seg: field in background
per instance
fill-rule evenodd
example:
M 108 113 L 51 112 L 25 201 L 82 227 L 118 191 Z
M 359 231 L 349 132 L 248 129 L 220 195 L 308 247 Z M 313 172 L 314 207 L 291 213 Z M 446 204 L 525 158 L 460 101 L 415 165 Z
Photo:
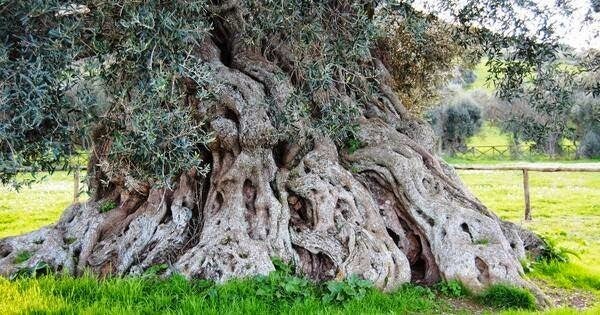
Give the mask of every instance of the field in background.
M 476 80 L 466 90 L 474 90 L 478 89 L 485 90 L 492 93 L 495 89 L 491 82 L 487 81 L 489 74 L 488 67 L 485 65 L 486 59 L 483 59 L 477 64 L 473 70 L 476 76 Z
M 600 297 L 600 173 L 575 173 L 561 172 L 551 173 L 529 172 L 531 202 L 533 221 L 524 221 L 524 201 L 522 183 L 522 175 L 520 171 L 468 171 L 459 171 L 460 176 L 474 194 L 487 206 L 502 218 L 522 225 L 555 241 L 557 246 L 566 248 L 578 254 L 579 258 L 573 256 L 570 264 L 565 266 L 545 266 L 541 272 L 534 272 L 533 276 L 540 278 L 554 285 L 568 289 L 580 289 L 587 290 Z
M 49 177 L 46 173 L 47 179 L 28 188 L 22 188 L 21 191 L 17 192 L 10 188 L 6 187 L 0 185 L 0 238 L 12 235 L 19 234 L 33 230 L 56 221 L 62 212 L 73 201 L 73 175 L 66 172 L 56 172 Z
M 526 226 L 543 235 L 555 240 L 558 247 L 563 247 L 576 251 L 581 258 L 573 258 L 571 263 L 558 265 L 554 264 L 540 266 L 528 275 L 538 282 L 544 282 L 549 288 L 559 288 L 556 299 L 573 293 L 577 296 L 583 296 L 585 306 L 600 298 L 600 217 L 600 175 L 596 173 L 530 173 L 531 197 L 533 221 L 527 222 L 523 221 L 523 198 L 521 173 L 517 171 L 458 171 L 461 177 L 475 195 L 502 218 Z M 0 238 L 33 230 L 56 221 L 65 207 L 72 201 L 73 177 L 65 172 L 56 172 L 46 181 L 24 189 L 18 193 L 4 187 L 0 187 Z M 42 295 L 39 290 L 67 284 L 52 282 L 53 280 L 22 282 L 16 287 L 9 282 L 0 279 L 0 288 L 9 300 L 29 300 L 29 296 Z M 107 290 L 124 290 L 133 285 L 145 286 L 145 284 L 133 283 L 106 284 Z M 412 311 L 433 311 L 443 306 L 434 303 L 422 309 L 417 308 Z M 124 293 L 114 292 L 101 299 L 122 298 Z M 83 286 L 89 284 L 77 284 L 76 280 L 64 280 L 74 286 Z M 347 313 L 344 308 L 332 308 L 336 312 Z M 326 311 L 327 307 L 312 310 Z M 561 301 L 568 306 L 572 301 Z M 593 310 L 599 310 L 597 305 Z M 85 298 L 81 302 L 85 304 Z M 60 303 L 68 303 L 64 300 Z
M 468 147 L 477 146 L 488 146 L 492 145 L 497 146 L 506 146 L 510 145 L 510 138 L 508 134 L 502 132 L 500 128 L 492 124 L 488 121 L 484 121 L 482 126 L 478 133 L 468 139 L 467 144 Z M 573 145 L 572 141 L 563 140 L 562 145 Z
M 549 157 L 531 150 L 527 144 L 520 144 L 521 154 L 518 158 L 511 157 L 508 149 L 510 142 L 509 136 L 501 131 L 499 128 L 485 121 L 482 127 L 477 134 L 467 140 L 467 152 L 463 153 L 458 153 L 454 156 L 444 156 L 444 160 L 452 164 L 489 164 L 512 163 L 526 162 L 545 163 L 581 163 L 600 162 L 600 158 L 594 159 L 575 159 L 575 144 L 565 139 L 562 144 L 564 149 L 568 151 L 563 156 L 554 158 Z M 497 152 L 490 149 L 490 146 L 494 146 L 498 150 L 505 151 L 501 157 Z M 483 155 L 480 153 L 488 151 Z M 475 148 L 475 152 L 470 152 Z
M 468 147 L 477 146 L 484 146 L 495 145 L 499 146 L 504 145 L 509 145 L 509 136 L 506 134 L 501 132 L 500 128 L 496 127 L 492 125 L 486 120 L 478 133 L 468 139 L 467 144 Z

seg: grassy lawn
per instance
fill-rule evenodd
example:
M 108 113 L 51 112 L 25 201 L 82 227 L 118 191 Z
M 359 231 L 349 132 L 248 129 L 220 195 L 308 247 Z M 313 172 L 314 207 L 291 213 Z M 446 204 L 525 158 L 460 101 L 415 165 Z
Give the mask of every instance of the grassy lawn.
M 66 172 L 56 172 L 50 176 L 45 180 L 39 183 L 31 185 L 30 188 L 25 187 L 18 192 L 10 188 L 6 187 L 0 185 L 0 238 L 12 235 L 16 235 L 33 230 L 56 221 L 62 212 L 73 201 L 73 175 Z
M 25 310 L 30 313 L 43 313 L 49 310 L 57 314 L 71 314 L 75 313 L 94 314 L 281 314 L 338 314 L 440 313 L 450 308 L 439 302 L 432 291 L 422 287 L 406 286 L 394 292 L 386 294 L 374 289 L 366 288 L 362 292 L 349 290 L 349 295 L 342 294 L 340 300 L 328 301 L 333 292 L 326 287 L 316 286 L 302 279 L 289 276 L 272 276 L 253 279 L 231 281 L 219 286 L 207 281 L 189 281 L 179 275 L 163 280 L 152 278 L 114 278 L 99 281 L 91 276 L 76 279 L 69 277 L 44 277 L 37 279 L 27 279 L 16 282 L 0 279 L 0 313 L 5 314 L 14 314 L 21 313 Z
M 341 301 L 325 301 L 324 297 L 331 293 L 327 287 L 304 283 L 302 279 L 286 276 L 282 279 L 261 278 L 230 282 L 223 285 L 217 285 L 204 281 L 186 281 L 178 277 L 162 280 L 151 277 L 96 279 L 90 276 L 76 279 L 60 276 L 47 276 L 35 279 L 8 280 L 0 277 L 0 314 L 26 313 L 84 313 L 89 314 L 112 313 L 128 314 L 177 313 L 237 314 L 242 313 L 339 314 L 426 313 L 448 313 L 497 312 L 501 310 L 484 306 L 475 298 L 451 298 L 441 295 L 440 291 L 416 286 L 406 286 L 395 292 L 384 294 L 372 289 L 365 289 L 363 297 L 352 295 Z M 573 305 L 572 297 L 583 299 L 588 314 L 600 314 L 600 305 L 589 308 L 591 303 L 600 298 L 600 195 L 600 175 L 595 173 L 530 173 L 531 197 L 533 220 L 529 222 L 522 221 L 523 211 L 522 181 L 520 172 L 460 171 L 459 175 L 479 198 L 502 218 L 524 225 L 556 241 L 558 247 L 570 248 L 580 255 L 567 264 L 539 264 L 527 275 L 543 287 L 554 300 L 565 306 Z M 56 221 L 62 211 L 72 199 L 72 176 L 58 171 L 49 180 L 24 189 L 19 193 L 0 187 L 0 237 L 22 233 Z M 573 314 L 581 312 L 574 308 L 558 308 L 546 312 L 552 314 Z M 532 313 L 529 311 L 504 311 L 511 314 Z
M 524 208 L 521 171 L 459 171 L 460 176 L 479 199 L 502 218 L 525 226 L 555 241 L 558 247 L 564 247 L 577 253 L 579 258 L 573 257 L 570 264 L 561 266 L 549 265 L 540 266 L 530 276 L 547 281 L 550 285 L 567 289 L 581 289 L 600 297 L 600 173 L 569 173 L 565 172 L 551 173 L 529 172 L 530 192 L 533 220 L 528 222 L 523 220 Z
M 467 146 L 488 146 L 492 145 L 497 146 L 505 146 L 509 145 L 509 135 L 504 133 L 497 127 L 492 125 L 487 121 L 485 121 L 482 126 L 478 133 L 471 137 L 467 141 Z
M 495 88 L 492 83 L 493 82 L 488 82 L 489 73 L 488 68 L 485 63 L 487 61 L 484 59 L 477 64 L 473 70 L 476 76 L 476 81 L 467 88 L 471 90 L 477 89 L 486 90 L 490 92 L 494 92 Z

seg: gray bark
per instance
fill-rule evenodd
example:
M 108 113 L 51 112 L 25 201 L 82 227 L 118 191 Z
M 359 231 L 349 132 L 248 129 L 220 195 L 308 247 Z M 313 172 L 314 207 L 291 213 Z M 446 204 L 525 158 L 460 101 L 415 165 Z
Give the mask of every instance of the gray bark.
M 137 186 L 134 190 L 117 179 L 105 188 L 98 187 L 91 201 L 70 206 L 56 224 L 25 235 L 0 240 L 0 274 L 9 275 L 43 261 L 55 270 L 78 275 L 87 268 L 101 275 L 139 274 L 154 264 L 167 263 L 171 273 L 223 281 L 228 279 L 268 273 L 275 269 L 271 259 L 276 256 L 296 266 L 297 272 L 315 280 L 342 279 L 354 274 L 373 281 L 378 288 L 390 290 L 406 282 L 429 284 L 442 280 L 458 279 L 471 289 L 478 291 L 493 283 L 508 283 L 535 289 L 524 277 L 519 260 L 525 258 L 524 243 L 515 227 L 505 225 L 467 190 L 451 167 L 430 153 L 434 148 L 433 133 L 425 124 L 407 112 L 387 84 L 381 83 L 379 97 L 373 101 L 360 120 L 360 141 L 364 146 L 351 154 L 323 136 L 305 149 L 288 142 L 281 153 L 268 109 L 264 105 L 268 98 L 281 105 L 293 89 L 289 78 L 275 74 L 279 67 L 250 51 L 237 50 L 230 65 L 223 64 L 218 47 L 208 40 L 199 55 L 214 72 L 214 83 L 221 93 L 212 104 L 195 104 L 200 114 L 209 120 L 216 139 L 210 146 L 211 172 L 206 178 L 191 172 L 182 175 L 173 190 Z M 107 200 L 117 201 L 118 208 L 101 214 L 98 206 Z M 15 264 L 15 257 L 23 250 L 34 254 L 29 260 Z M 380 65 L 382 83 L 390 79 L 384 67 Z M 96 173 L 102 173 L 102 167 L 91 161 Z

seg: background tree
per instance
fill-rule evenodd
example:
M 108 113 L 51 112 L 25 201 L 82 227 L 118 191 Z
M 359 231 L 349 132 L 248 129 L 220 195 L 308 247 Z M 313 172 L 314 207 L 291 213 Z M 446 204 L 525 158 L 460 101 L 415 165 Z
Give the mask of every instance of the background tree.
M 570 124 L 570 113 L 575 101 L 573 93 L 575 86 L 574 75 L 567 70 L 561 70 L 559 64 L 549 64 L 537 71 L 536 76 L 530 84 L 525 84 L 523 94 L 518 102 L 525 102 L 530 109 L 520 112 L 510 112 L 508 117 L 502 124 L 503 129 L 518 137 L 514 142 L 532 142 L 534 149 L 553 157 L 559 155 L 561 151 L 561 139 L 570 138 L 572 132 Z
M 467 149 L 466 144 L 468 138 L 476 134 L 481 127 L 482 123 L 482 111 L 472 98 L 465 94 L 462 94 L 450 99 L 447 104 L 434 107 L 434 108 L 427 112 L 426 117 L 428 121 L 432 126 L 434 131 L 439 139 L 440 151 L 451 155 L 463 151 Z
M 35 171 L 50 170 L 89 146 L 89 173 L 90 201 L 69 207 L 56 225 L 0 241 L 0 274 L 10 274 L 42 264 L 53 269 L 77 274 L 88 268 L 99 274 L 137 274 L 157 263 L 169 263 L 171 273 L 221 280 L 273 271 L 272 256 L 294 264 L 298 272 L 318 280 L 360 275 L 386 290 L 405 282 L 430 283 L 443 279 L 457 279 L 476 291 L 492 283 L 507 282 L 534 288 L 522 277 L 523 242 L 515 228 L 501 221 L 466 190 L 451 168 L 430 153 L 434 144 L 432 130 L 405 107 L 398 96 L 411 95 L 419 102 L 413 91 L 428 91 L 426 79 L 439 68 L 431 66 L 405 70 L 400 48 L 422 49 L 424 45 L 407 45 L 415 39 L 430 41 L 428 29 L 442 9 L 450 20 L 445 31 L 458 47 L 475 47 L 489 55 L 499 82 L 507 89 L 516 86 L 539 63 L 552 57 L 554 44 L 544 11 L 530 2 L 478 1 L 459 6 L 448 1 L 424 14 L 414 11 L 409 3 L 358 1 L 88 1 L 65 5 L 63 1 L 43 0 L 28 2 L 0 2 L 0 69 L 2 77 L 0 115 L 2 182 L 16 182 L 17 169 L 25 165 Z M 33 254 L 28 261 L 16 264 L 14 257 L 24 250 Z M 528 24 L 513 17 L 526 10 Z M 440 70 L 445 68 L 445 54 L 433 54 L 442 58 Z M 395 40 L 397 33 L 406 34 L 406 40 Z M 405 88 L 399 78 L 413 83 Z M 442 45 L 451 56 L 455 50 Z
M 579 89 L 574 96 L 576 103 L 572 111 L 573 120 L 576 126 L 576 138 L 579 142 L 578 150 L 578 154 L 585 157 L 594 158 L 600 157 L 600 61 L 600 53 L 596 50 L 590 50 L 587 54 L 583 56 L 583 64 L 586 70 L 580 76 L 580 85 Z
M 524 83 L 519 95 L 509 100 L 503 100 L 493 97 L 481 98 L 486 118 L 511 135 L 511 141 L 518 145 L 526 143 L 537 152 L 557 157 L 562 151 L 562 144 L 566 141 L 579 144 L 579 155 L 587 157 L 595 157 L 595 144 L 597 124 L 598 98 L 593 92 L 598 80 L 596 72 L 592 70 L 584 70 L 595 51 L 591 50 L 583 56 L 562 57 L 552 64 L 545 64 L 535 75 L 536 79 Z
M 573 118 L 576 125 L 576 136 L 579 141 L 578 150 L 578 154 L 584 157 L 591 158 L 595 158 L 600 157 L 600 101 L 589 96 L 579 94 L 578 97 L 580 101 L 578 103 L 573 109 Z

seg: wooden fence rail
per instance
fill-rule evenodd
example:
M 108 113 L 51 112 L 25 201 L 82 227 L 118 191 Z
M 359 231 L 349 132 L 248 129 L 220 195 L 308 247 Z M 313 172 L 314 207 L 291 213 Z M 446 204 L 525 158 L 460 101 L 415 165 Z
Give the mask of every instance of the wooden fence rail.
M 517 170 L 519 171 L 524 170 L 540 172 L 600 172 L 600 162 L 598 166 L 587 166 L 589 165 L 581 166 L 574 165 L 572 166 L 557 166 L 551 165 L 547 166 L 537 165 L 528 165 L 524 166 L 514 165 L 452 165 L 455 169 L 466 170 L 485 170 L 498 171 Z
M 566 166 L 562 165 L 558 166 L 550 165 L 546 166 L 542 165 L 451 165 L 458 170 L 475 170 L 498 171 L 521 171 L 523 175 L 523 188 L 524 192 L 525 214 L 524 216 L 525 220 L 532 220 L 531 211 L 529 184 L 529 171 L 538 172 L 600 172 L 600 163 L 597 165 L 572 165 Z M 87 167 L 80 167 L 78 168 L 74 168 L 73 173 L 74 178 L 73 199 L 75 203 L 79 201 L 79 195 L 80 171 L 85 171 Z M 21 170 L 26 172 L 26 169 Z
M 525 220 L 532 220 L 531 211 L 529 183 L 529 171 L 542 172 L 600 172 L 600 164 L 592 166 L 587 165 L 579 166 L 575 165 L 569 166 L 559 166 L 525 165 L 521 166 L 515 165 L 516 166 L 504 165 L 495 166 L 479 165 L 453 165 L 454 168 L 458 170 L 475 170 L 498 171 L 522 171 L 523 177 L 523 186 L 524 194 L 525 212 L 524 216 Z
M 490 145 L 486 146 L 469 146 L 462 152 L 456 153 L 456 156 L 478 158 L 497 158 L 508 159 L 516 157 L 531 157 L 542 155 L 534 150 L 532 146 L 522 145 L 517 146 L 501 145 Z M 565 144 L 560 146 L 560 152 L 556 155 L 564 158 L 577 158 L 577 146 L 570 144 Z

